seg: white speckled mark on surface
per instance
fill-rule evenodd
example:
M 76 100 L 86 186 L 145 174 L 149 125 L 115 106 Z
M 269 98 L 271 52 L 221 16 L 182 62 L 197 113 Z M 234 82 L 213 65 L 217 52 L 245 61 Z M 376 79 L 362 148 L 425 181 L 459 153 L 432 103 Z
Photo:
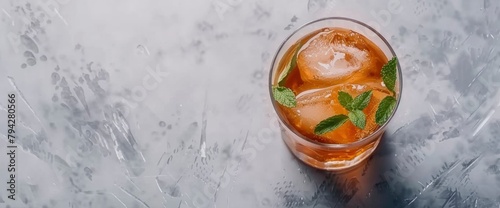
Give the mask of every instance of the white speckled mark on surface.
M 367 1 L 328 0 L 290 1 L 221 0 L 207 1 L 146 1 L 6 0 L 0 2 L 0 53 L 0 97 L 10 92 L 17 93 L 17 142 L 19 146 L 17 182 L 18 200 L 10 201 L 5 190 L 0 190 L 0 203 L 14 207 L 273 207 L 496 207 L 500 206 L 499 130 L 500 44 L 499 1 L 436 0 L 405 1 L 401 0 Z M 313 169 L 296 160 L 281 141 L 268 95 L 267 76 L 271 59 L 283 39 L 301 24 L 326 16 L 345 16 L 363 21 L 378 29 L 389 41 L 398 55 L 404 70 L 404 93 L 401 106 L 373 157 L 356 169 L 346 173 L 334 174 Z M 0 119 L 0 153 L 5 151 L 5 119 Z M 0 182 L 7 180 L 6 157 L 0 155 Z M 0 99 L 0 118 L 6 118 L 6 99 Z

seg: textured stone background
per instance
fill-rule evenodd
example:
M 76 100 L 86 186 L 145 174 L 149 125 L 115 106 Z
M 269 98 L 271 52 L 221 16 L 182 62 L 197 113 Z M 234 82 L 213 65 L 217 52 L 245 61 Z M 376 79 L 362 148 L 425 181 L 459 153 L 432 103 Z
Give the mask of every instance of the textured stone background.
M 500 105 L 498 89 L 500 85 L 500 2 L 493 0 L 476 1 L 462 0 L 372 0 L 368 1 L 326 0 L 214 0 L 208 1 L 152 0 L 1 0 L 0 8 L 0 119 L 0 185 L 7 181 L 6 119 L 7 93 L 17 93 L 17 143 L 20 147 L 17 157 L 17 200 L 7 199 L 5 188 L 0 188 L 0 206 L 5 207 L 134 207 L 288 207 L 500 207 L 500 115 L 496 111 Z M 310 168 L 294 158 L 281 140 L 267 90 L 268 73 L 271 60 L 282 40 L 300 25 L 315 19 L 329 16 L 345 16 L 363 21 L 377 28 L 387 38 L 398 54 L 404 71 L 404 92 L 399 110 L 373 157 L 353 171 L 341 174 L 332 174 Z

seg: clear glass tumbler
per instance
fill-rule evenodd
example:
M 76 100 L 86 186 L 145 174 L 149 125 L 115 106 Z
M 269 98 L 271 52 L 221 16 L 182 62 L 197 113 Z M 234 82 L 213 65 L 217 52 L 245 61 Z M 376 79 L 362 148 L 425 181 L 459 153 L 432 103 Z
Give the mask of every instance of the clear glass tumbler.
M 307 164 L 320 169 L 335 171 L 348 169 L 360 163 L 372 154 L 378 145 L 383 133 L 386 129 L 387 123 L 390 122 L 399 105 L 402 91 L 402 77 L 401 68 L 398 62 L 397 68 L 398 78 L 397 76 L 396 93 L 397 103 L 394 111 L 386 123 L 378 128 L 375 132 L 361 139 L 351 143 L 343 144 L 333 144 L 317 142 L 308 138 L 297 131 L 280 111 L 278 105 L 272 97 L 272 87 L 276 79 L 279 64 L 288 49 L 298 40 L 314 31 L 327 27 L 338 27 L 352 30 L 365 36 L 378 46 L 384 53 L 388 59 L 397 56 L 385 38 L 371 27 L 362 22 L 353 19 L 341 17 L 329 17 L 310 22 L 302 26 L 293 32 L 280 46 L 274 57 L 271 67 L 269 81 L 269 90 L 274 108 L 278 116 L 282 130 L 282 138 L 295 156 Z

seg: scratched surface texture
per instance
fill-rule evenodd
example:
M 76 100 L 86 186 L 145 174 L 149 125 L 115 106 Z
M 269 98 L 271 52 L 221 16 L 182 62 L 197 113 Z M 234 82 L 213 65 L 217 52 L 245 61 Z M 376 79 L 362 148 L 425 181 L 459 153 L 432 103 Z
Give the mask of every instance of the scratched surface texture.
M 332 0 L 215 0 L 211 1 L 151 0 L 0 0 L 0 170 L 0 207 L 66 208 L 95 207 L 153 208 L 222 207 L 252 208 L 257 207 L 316 208 L 339 207 L 499 207 L 500 203 L 500 73 L 500 2 L 495 0 L 399 0 L 362 1 Z M 308 21 L 329 16 L 345 16 L 363 21 L 378 29 L 390 42 L 400 59 L 404 76 L 402 103 L 373 157 L 352 171 L 334 174 L 310 168 L 293 157 L 282 141 L 267 90 L 269 66 L 280 43 L 294 30 Z M 16 201 L 9 199 L 5 186 L 9 176 L 7 170 L 7 93 L 16 93 L 16 145 Z

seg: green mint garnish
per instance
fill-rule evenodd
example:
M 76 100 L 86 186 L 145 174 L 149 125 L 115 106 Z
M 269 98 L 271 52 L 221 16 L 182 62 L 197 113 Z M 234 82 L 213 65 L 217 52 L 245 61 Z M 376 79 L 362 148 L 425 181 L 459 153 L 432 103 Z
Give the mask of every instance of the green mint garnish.
M 351 104 L 353 101 L 353 100 L 352 96 L 347 93 L 343 91 L 339 91 L 338 94 L 338 98 L 339 102 L 342 106 L 348 110 L 351 110 Z
M 292 90 L 288 88 L 283 86 L 285 83 L 289 75 L 296 66 L 297 64 L 297 58 L 298 52 L 302 45 L 303 44 L 299 44 L 296 48 L 292 58 L 280 75 L 278 79 L 278 86 L 273 86 L 272 88 L 273 98 L 279 103 L 284 106 L 291 108 L 296 107 L 296 99 L 295 95 Z
M 394 57 L 390 60 L 383 66 L 381 71 L 382 79 L 385 85 L 391 92 L 395 93 L 395 85 L 397 77 L 397 64 L 398 60 L 397 57 Z
M 272 88 L 273 97 L 276 101 L 282 105 L 287 107 L 292 108 L 296 106 L 296 98 L 294 92 L 290 89 L 285 87 L 279 86 L 278 87 L 274 86 Z
M 354 98 L 351 104 L 352 109 L 358 110 L 362 110 L 367 107 L 371 99 L 372 93 L 372 89 L 361 94 Z
M 289 75 L 295 68 L 297 64 L 297 56 L 299 51 L 302 46 L 302 44 L 299 44 L 296 48 L 292 58 L 280 75 L 278 79 L 278 84 L 279 86 L 283 86 L 285 83 Z
M 385 85 L 393 94 L 393 96 L 388 96 L 383 99 L 380 103 L 376 112 L 375 118 L 377 124 L 381 126 L 386 123 L 389 118 L 392 114 L 397 102 L 396 97 L 395 89 L 395 85 L 397 77 L 397 65 L 398 61 L 397 57 L 394 57 L 383 66 L 381 72 L 382 78 Z
M 336 129 L 342 125 L 348 120 L 348 116 L 340 114 L 341 115 L 336 115 L 326 119 L 322 121 L 315 127 L 314 132 L 317 135 L 321 135 L 327 133 Z
M 366 126 L 366 116 L 362 110 L 367 107 L 370 102 L 372 95 L 372 90 L 369 90 L 353 98 L 348 93 L 341 91 L 338 92 L 338 99 L 340 104 L 349 112 L 347 116 L 342 114 L 331 117 L 320 122 L 315 128 L 314 133 L 320 135 L 334 130 L 344 124 L 349 119 L 357 128 L 364 129 Z M 392 114 L 397 104 L 395 89 L 397 77 L 397 65 L 398 61 L 397 57 L 394 57 L 390 60 L 381 68 L 381 75 L 383 82 L 387 89 L 391 91 L 393 95 L 385 97 L 380 103 L 375 114 L 375 122 L 381 126 L 386 123 Z
M 364 129 L 366 125 L 366 117 L 363 111 L 359 110 L 355 110 L 350 112 L 349 112 L 348 116 L 351 122 L 357 127 L 361 129 Z
M 367 107 L 371 100 L 372 94 L 372 89 L 359 95 L 354 98 L 348 93 L 341 91 L 338 92 L 338 99 L 340 104 L 349 112 L 348 115 L 339 114 L 326 119 L 317 124 L 314 130 L 315 135 L 321 135 L 334 130 L 338 128 L 348 120 L 350 120 L 357 128 L 364 129 L 366 126 L 366 116 L 362 110 Z M 393 96 L 387 96 L 380 102 L 377 110 L 375 116 L 376 123 L 381 126 L 386 122 L 392 114 L 395 108 L 397 103 L 395 90 L 397 77 L 397 65 L 398 61 L 397 57 L 394 57 L 381 68 L 381 75 L 383 82 L 387 89 L 393 93 Z M 295 49 L 292 58 L 278 78 L 278 86 L 273 86 L 272 89 L 273 98 L 282 105 L 291 108 L 296 107 L 297 103 L 294 92 L 290 89 L 283 86 L 291 72 L 296 68 L 298 52 L 303 45 L 299 43 Z
M 376 123 L 381 126 L 387 121 L 392 114 L 397 102 L 395 98 L 391 96 L 387 96 L 381 101 L 376 112 L 375 117 Z
M 342 91 L 338 91 L 338 98 L 339 102 L 343 107 L 349 111 L 348 116 L 341 114 L 337 115 L 326 119 L 320 122 L 315 128 L 315 134 L 320 135 L 334 130 L 339 127 L 349 119 L 357 128 L 363 129 L 366 125 L 366 117 L 362 109 L 366 108 L 371 99 L 372 93 L 371 89 L 357 96 L 353 99 L 351 95 L 346 92 Z M 338 119 L 340 118 L 345 118 L 345 120 Z

